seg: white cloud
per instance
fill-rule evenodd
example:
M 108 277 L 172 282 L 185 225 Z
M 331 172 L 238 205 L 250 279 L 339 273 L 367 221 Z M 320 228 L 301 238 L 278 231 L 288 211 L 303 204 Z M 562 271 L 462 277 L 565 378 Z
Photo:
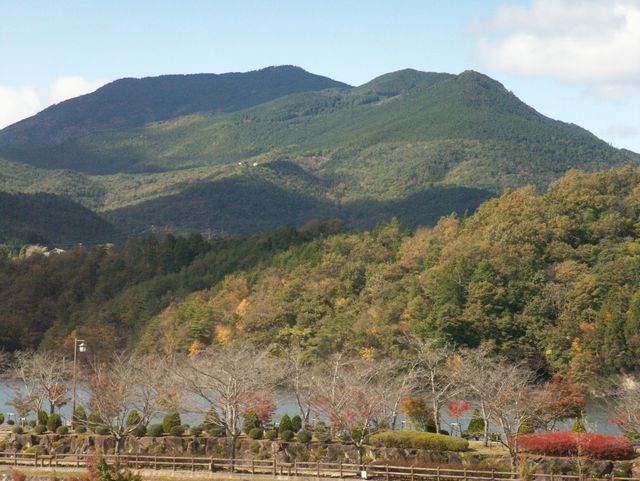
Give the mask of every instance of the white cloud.
M 566 82 L 584 84 L 596 95 L 614 96 L 630 92 L 637 92 L 640 85 L 640 0 L 534 0 L 530 6 L 503 5 L 497 8 L 479 40 L 479 48 L 483 59 L 489 67 L 506 72 L 524 75 L 540 75 Z
M 33 115 L 51 105 L 95 90 L 106 83 L 106 81 L 91 81 L 78 76 L 60 76 L 55 79 L 48 88 L 41 90 L 31 87 L 25 87 L 13 88 L 0 86 L 0 128 L 1 128 Z

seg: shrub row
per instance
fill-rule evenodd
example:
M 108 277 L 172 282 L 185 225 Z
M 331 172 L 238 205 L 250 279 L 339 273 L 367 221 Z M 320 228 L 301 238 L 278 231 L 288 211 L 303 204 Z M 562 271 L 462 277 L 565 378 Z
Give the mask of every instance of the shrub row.
M 451 436 L 420 431 L 402 430 L 400 431 L 387 431 L 371 435 L 368 442 L 374 446 L 381 447 L 404 448 L 422 449 L 438 451 L 465 451 L 468 447 L 468 441 L 464 439 Z
M 596 459 L 616 460 L 629 459 L 634 456 L 634 450 L 632 444 L 626 439 L 620 436 L 606 434 L 563 432 L 546 432 L 518 436 L 518 441 L 521 447 L 525 450 L 532 453 L 553 456 L 583 456 Z

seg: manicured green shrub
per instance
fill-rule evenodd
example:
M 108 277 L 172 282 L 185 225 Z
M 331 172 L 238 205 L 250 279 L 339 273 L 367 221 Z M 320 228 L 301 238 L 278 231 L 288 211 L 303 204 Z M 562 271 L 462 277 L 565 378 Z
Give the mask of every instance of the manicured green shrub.
M 189 429 L 189 433 L 193 436 L 200 436 L 204 430 L 203 426 L 201 425 L 195 425 L 197 426 L 193 426 Z
M 13 433 L 18 434 L 23 434 L 24 432 L 22 427 L 21 426 L 17 426 L 12 429 L 12 431 Z
M 165 433 L 170 434 L 173 427 L 181 425 L 181 419 L 179 413 L 175 412 L 167 413 L 163 419 L 162 425 Z
M 316 440 L 323 443 L 327 443 L 331 442 L 331 433 L 329 429 L 326 424 L 322 421 L 318 421 L 313 427 L 313 435 L 315 436 Z
M 135 426 L 141 423 L 141 418 L 139 414 L 136 410 L 131 410 L 128 414 L 126 422 L 127 427 L 128 426 Z
M 291 418 L 291 420 L 292 430 L 297 433 L 298 432 L 302 429 L 302 420 L 300 416 L 296 415 Z
M 87 430 L 86 426 L 82 425 L 77 425 L 75 428 L 75 432 L 79 434 L 82 434 L 87 432 Z
M 293 431 L 289 430 L 286 430 L 279 433 L 281 438 L 285 441 L 289 442 L 290 441 L 294 438 L 294 434 Z
M 63 435 L 67 435 L 69 432 L 69 430 L 67 426 L 61 425 L 63 426 L 59 426 L 56 430 L 56 434 Z
M 268 440 L 273 440 L 277 439 L 278 435 L 278 431 L 274 429 L 270 429 L 265 432 L 264 437 Z
M 371 435 L 369 438 L 369 444 L 379 447 L 402 448 L 423 449 L 437 451 L 465 451 L 468 447 L 468 441 L 464 439 L 440 434 L 431 433 L 420 431 L 406 431 L 387 431 Z
M 106 435 L 110 434 L 109 429 L 105 427 L 98 427 L 97 429 L 96 427 L 95 433 L 98 435 Z
M 5 419 L 5 417 L 3 413 L 0 413 L 0 424 L 3 424 Z
M 282 417 L 280 422 L 278 426 L 278 430 L 280 435 L 285 431 L 293 431 L 293 426 L 290 418 L 288 414 L 284 414 Z
M 57 429 L 62 425 L 62 421 L 60 415 L 57 413 L 52 413 L 52 414 L 48 416 L 47 423 L 47 427 L 50 432 L 56 432 Z
M 147 435 L 153 437 L 158 437 L 163 435 L 164 431 L 163 425 L 161 424 L 151 424 L 147 429 Z
M 87 415 L 85 410 L 83 406 L 77 406 L 75 410 L 74 421 L 78 421 L 82 422 L 87 420 Z
M 262 439 L 263 432 L 261 428 L 253 428 L 249 431 L 248 436 L 252 439 L 257 440 Z
M 185 426 L 179 425 L 172 427 L 169 434 L 172 436 L 177 436 L 179 437 L 184 435 L 186 429 Z
M 132 431 L 132 435 L 135 437 L 142 437 L 146 436 L 147 431 L 147 427 L 143 424 L 142 424 L 138 426 Z
M 35 428 L 36 424 L 37 426 L 37 421 L 33 419 L 28 421 L 27 425 L 32 428 Z
M 96 432 L 96 430 L 101 423 L 102 422 L 99 416 L 95 413 L 90 413 L 88 417 L 87 418 L 87 423 L 88 427 L 91 431 Z
M 310 442 L 312 439 L 312 435 L 308 432 L 304 430 L 300 430 L 297 434 L 297 440 L 300 442 L 305 444 Z
M 35 426 L 34 430 L 35 434 L 40 435 L 44 433 L 47 429 L 45 425 L 39 424 Z
M 9 419 L 7 422 L 8 425 L 14 425 L 15 423 L 16 422 L 12 419 Z
M 219 427 L 210 427 L 207 432 L 210 436 L 220 438 L 225 436 L 225 430 Z
M 243 421 L 242 431 L 248 435 L 250 431 L 257 428 L 261 428 L 261 424 L 259 419 L 255 411 L 248 411 L 245 415 Z
M 576 418 L 576 419 L 572 426 L 572 432 L 577 433 L 582 433 L 586 432 L 586 429 L 582 422 L 580 418 Z
M 43 410 L 39 410 L 37 414 L 37 424 L 45 425 L 46 427 L 48 420 L 48 416 L 49 416 L 47 412 Z
M 467 434 L 470 436 L 478 436 L 484 433 L 484 421 L 478 408 L 476 408 L 473 412 L 467 428 Z

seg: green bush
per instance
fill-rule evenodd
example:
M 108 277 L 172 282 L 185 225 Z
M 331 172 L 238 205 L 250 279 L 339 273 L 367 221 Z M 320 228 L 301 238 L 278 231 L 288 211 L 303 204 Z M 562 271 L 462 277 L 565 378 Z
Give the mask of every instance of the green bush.
M 43 425 L 47 426 L 48 419 L 48 415 L 49 416 L 47 412 L 43 410 L 39 410 L 37 414 L 37 423 Z
M 292 419 L 291 417 L 292 430 L 297 433 L 298 432 L 302 429 L 302 420 L 300 416 L 299 415 L 295 415 Z
M 294 432 L 291 430 L 286 430 L 279 433 L 281 438 L 285 441 L 289 442 L 290 441 L 294 438 Z
M 41 424 L 38 424 L 34 429 L 35 434 L 40 435 L 44 433 L 47 429 L 45 425 Z
M 184 435 L 185 431 L 185 427 L 181 425 L 176 425 L 171 428 L 169 434 L 172 436 L 177 436 L 179 437 Z
M 92 431 L 95 432 L 98 427 L 102 422 L 102 421 L 98 415 L 94 413 L 90 413 L 87 419 L 88 428 Z
M 268 440 L 273 440 L 277 439 L 278 435 L 278 431 L 274 429 L 271 429 L 266 431 L 264 437 Z
M 87 432 L 87 430 L 86 426 L 82 425 L 77 425 L 75 429 L 75 432 L 79 434 L 82 434 Z
M 260 421 L 255 411 L 248 411 L 244 417 L 242 429 L 243 432 L 248 435 L 251 430 L 262 427 Z
M 110 434 L 109 429 L 105 427 L 98 427 L 97 429 L 96 427 L 95 433 L 98 435 L 106 435 Z
M 572 432 L 577 433 L 582 433 L 586 432 L 586 429 L 580 418 L 576 418 L 576 419 L 572 426 Z
M 308 432 L 304 430 L 300 430 L 297 434 L 297 440 L 301 443 L 305 443 L 303 444 L 309 443 L 312 439 L 312 435 Z
M 181 420 L 179 413 L 175 412 L 170 412 L 172 413 L 167 413 L 163 419 L 162 425 L 165 433 L 170 434 L 173 427 L 182 425 Z
M 143 424 L 140 425 L 139 425 L 132 431 L 132 435 L 135 437 L 142 437 L 146 436 L 147 431 L 147 427 Z
M 5 419 L 5 417 L 3 413 L 0 413 L 0 424 L 3 424 Z
M 153 437 L 158 437 L 163 435 L 164 431 L 163 425 L 161 424 L 151 424 L 147 429 L 147 435 Z
M 420 431 L 406 431 L 387 431 L 371 435 L 369 438 L 369 444 L 378 447 L 401 448 L 423 449 L 437 451 L 465 451 L 468 447 L 468 441 L 464 439 L 440 434 L 431 433 Z
M 29 420 L 27 424 L 29 427 L 33 428 L 37 425 L 37 421 L 32 419 L 33 420 Z
M 140 424 L 142 420 L 139 414 L 136 410 L 131 410 L 128 414 L 126 422 L 126 425 L 130 427 L 131 426 L 135 426 Z
M 67 435 L 69 432 L 68 427 L 63 425 L 60 425 L 56 430 L 56 434 L 63 435 Z
M 87 415 L 85 410 L 83 406 L 77 406 L 75 410 L 74 421 L 78 421 L 82 422 L 87 420 Z
M 56 432 L 57 429 L 62 425 L 62 421 L 60 415 L 57 413 L 52 413 L 52 414 L 48 416 L 47 423 L 47 427 L 50 432 Z
M 17 426 L 13 428 L 12 432 L 16 434 L 23 434 L 23 428 L 21 426 Z
M 215 437 L 220 438 L 225 436 L 225 430 L 219 427 L 212 427 L 206 432 L 213 437 Z
M 12 419 L 9 419 L 7 422 L 8 425 L 14 425 L 15 423 L 16 422 Z
M 278 430 L 280 435 L 285 431 L 293 431 L 293 426 L 290 418 L 288 414 L 284 414 L 282 417 L 278 427 Z
M 193 436 L 200 436 L 204 430 L 204 427 L 201 425 L 195 425 L 197 426 L 193 426 L 189 429 L 189 433 Z
M 261 428 L 253 428 L 249 431 L 248 436 L 252 439 L 257 440 L 262 439 L 263 432 Z

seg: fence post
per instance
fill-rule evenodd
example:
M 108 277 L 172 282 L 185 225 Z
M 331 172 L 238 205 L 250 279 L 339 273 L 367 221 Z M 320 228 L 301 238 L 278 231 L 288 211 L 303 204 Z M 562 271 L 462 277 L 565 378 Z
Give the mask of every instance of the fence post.
M 273 474 L 274 476 L 277 475 L 277 462 L 276 458 L 273 458 Z
M 191 459 L 191 469 L 194 473 L 195 471 L 195 459 L 193 456 Z
M 158 455 L 154 455 L 154 469 L 156 470 L 158 469 L 157 456 Z
M 320 463 L 318 459 L 316 462 L 316 472 L 318 479 L 320 476 Z
M 387 481 L 391 480 L 390 479 L 389 468 L 388 462 L 385 466 L 386 480 Z
M 339 477 L 342 478 L 343 476 L 343 472 L 342 459 L 340 459 L 339 464 Z
M 76 467 L 80 468 L 80 455 L 78 452 L 76 455 Z
M 296 462 L 295 460 L 293 464 L 294 466 L 294 475 L 297 476 L 298 474 L 297 460 Z
M 414 481 L 415 480 L 414 469 L 414 465 L 411 465 L 411 481 Z M 465 481 L 466 481 L 466 477 L 465 476 Z
M 173 459 L 172 470 L 175 471 L 176 471 L 176 458 L 174 455 Z
M 467 481 L 468 480 L 467 475 L 467 469 L 465 468 L 463 469 L 464 477 L 464 481 Z
M 252 475 L 255 474 L 255 461 L 252 457 L 251 464 L 251 473 Z
M 437 467 L 436 473 L 436 477 L 437 481 L 440 481 L 440 467 Z M 492 481 L 495 481 L 493 474 L 492 475 Z

